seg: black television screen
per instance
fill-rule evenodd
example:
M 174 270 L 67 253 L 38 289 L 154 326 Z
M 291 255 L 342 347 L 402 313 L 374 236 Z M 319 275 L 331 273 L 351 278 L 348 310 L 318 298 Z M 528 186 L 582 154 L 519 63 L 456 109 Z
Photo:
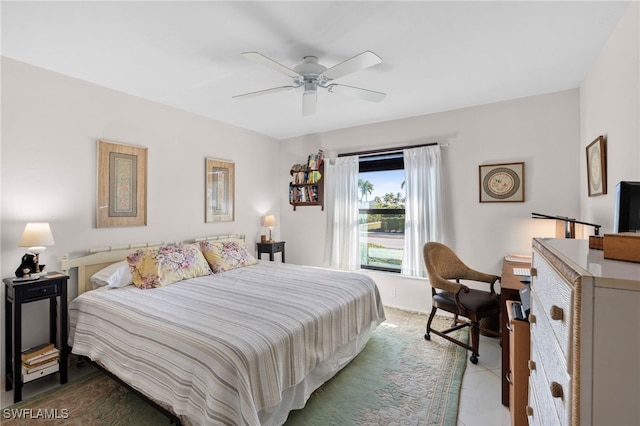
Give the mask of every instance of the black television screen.
M 640 182 L 621 181 L 616 187 L 616 207 L 614 221 L 614 228 L 615 232 L 640 232 Z

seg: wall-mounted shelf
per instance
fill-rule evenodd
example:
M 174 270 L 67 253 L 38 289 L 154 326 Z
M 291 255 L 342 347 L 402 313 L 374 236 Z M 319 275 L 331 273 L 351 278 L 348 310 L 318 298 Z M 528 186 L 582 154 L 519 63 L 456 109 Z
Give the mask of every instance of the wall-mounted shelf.
M 292 179 L 289 185 L 289 201 L 295 211 L 298 206 L 321 206 L 321 210 L 324 210 L 324 158 L 321 150 L 316 154 L 310 155 L 305 165 L 299 164 L 294 165 L 290 171 Z

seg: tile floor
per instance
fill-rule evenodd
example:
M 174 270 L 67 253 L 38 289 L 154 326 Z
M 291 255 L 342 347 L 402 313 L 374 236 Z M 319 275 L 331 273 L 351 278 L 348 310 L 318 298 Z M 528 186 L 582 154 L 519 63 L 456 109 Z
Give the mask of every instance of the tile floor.
M 489 426 L 510 425 L 509 410 L 501 404 L 501 348 L 499 344 L 499 339 L 481 336 L 479 362 L 475 365 L 469 362 L 467 356 L 467 365 L 462 385 L 458 418 L 458 426 Z M 22 393 L 25 399 L 52 388 L 58 386 L 58 375 L 52 375 L 25 386 Z M 73 380 L 94 371 L 93 367 L 87 364 L 78 369 L 74 362 L 69 370 L 69 381 Z M 3 385 L 0 397 L 0 408 L 4 408 L 13 404 L 13 392 L 6 392 Z
M 501 400 L 501 348 L 499 338 L 480 336 L 479 355 L 478 364 L 474 365 L 467 359 L 467 365 L 463 379 L 458 416 L 458 426 L 489 426 L 510 425 L 510 416 L 508 408 L 502 405 Z

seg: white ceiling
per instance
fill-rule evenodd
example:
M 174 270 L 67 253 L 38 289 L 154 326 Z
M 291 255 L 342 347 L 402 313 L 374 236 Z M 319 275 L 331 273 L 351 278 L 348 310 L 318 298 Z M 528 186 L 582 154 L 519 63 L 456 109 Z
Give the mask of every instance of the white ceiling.
M 362 2 L 185 1 L 99 2 L 15 2 L 3 1 L 1 7 L 2 30 L 1 55 L 281 139 L 295 136 L 442 111 L 579 87 L 595 58 L 619 20 L 629 2 L 559 1 L 425 2 L 374 1 Z M 240 100 L 231 99 L 233 95 L 290 84 L 286 76 L 241 57 L 240 52 L 257 51 L 293 69 L 305 56 L 314 55 L 328 68 L 368 49 L 382 57 L 383 63 L 336 80 L 340 83 L 388 93 L 384 102 L 372 103 L 319 90 L 317 115 L 301 116 L 302 88 Z

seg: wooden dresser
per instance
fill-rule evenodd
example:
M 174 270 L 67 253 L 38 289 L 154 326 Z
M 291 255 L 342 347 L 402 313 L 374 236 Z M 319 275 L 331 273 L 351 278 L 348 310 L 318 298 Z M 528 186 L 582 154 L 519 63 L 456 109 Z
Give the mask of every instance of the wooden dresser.
M 527 414 L 530 425 L 639 425 L 640 420 L 640 264 L 603 259 L 603 251 L 588 249 L 588 240 L 558 239 L 533 239 L 531 302 L 531 357 Z

